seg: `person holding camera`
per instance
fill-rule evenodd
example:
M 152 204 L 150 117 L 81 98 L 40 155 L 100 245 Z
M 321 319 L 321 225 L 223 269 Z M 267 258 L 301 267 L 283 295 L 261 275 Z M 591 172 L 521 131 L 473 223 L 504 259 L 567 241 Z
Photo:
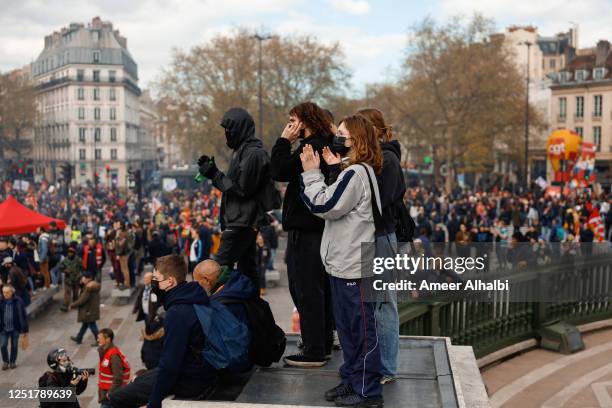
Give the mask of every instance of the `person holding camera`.
M 265 211 L 260 203 L 260 194 L 265 191 L 270 181 L 270 157 L 264 149 L 262 141 L 255 135 L 255 124 L 250 114 L 244 108 L 232 108 L 224 114 L 220 124 L 224 128 L 227 145 L 233 152 L 227 173 L 221 172 L 217 167 L 213 157 L 203 155 L 198 159 L 199 173 L 212 181 L 213 185 L 222 192 L 221 209 L 220 215 L 222 232 L 220 246 L 216 255 L 217 262 L 224 267 L 233 268 L 236 261 L 240 271 L 252 280 L 255 285 L 259 286 L 256 263 L 256 244 L 257 228 L 265 222 Z
M 89 370 L 82 370 L 75 369 L 66 351 L 62 348 L 57 348 L 48 353 L 47 359 L 47 363 L 51 371 L 47 371 L 39 378 L 38 382 L 39 388 L 48 388 L 52 387 L 63 388 L 71 387 L 76 395 L 82 394 L 85 390 L 88 384 Z M 79 402 L 76 398 L 74 401 L 40 402 L 40 408 L 80 408 Z
M 102 328 L 96 337 L 99 345 L 98 351 L 100 357 L 99 370 L 98 400 L 102 408 L 112 408 L 109 397 L 112 392 L 129 382 L 130 378 L 130 367 L 128 361 L 119 348 L 113 344 L 114 336 L 114 332 L 109 328 Z

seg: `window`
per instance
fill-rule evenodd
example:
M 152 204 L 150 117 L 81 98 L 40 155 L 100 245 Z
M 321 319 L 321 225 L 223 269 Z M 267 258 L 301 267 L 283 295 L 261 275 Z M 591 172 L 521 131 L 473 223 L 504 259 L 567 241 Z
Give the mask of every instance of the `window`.
M 96 120 L 100 120 L 100 108 L 94 108 L 94 119 Z
M 77 81 L 84 81 L 84 71 L 83 69 L 79 69 L 78 71 L 77 69 Z
M 83 107 L 79 107 L 78 110 L 78 119 L 80 120 L 84 120 L 85 118 L 85 109 Z
M 110 70 L 109 73 L 109 82 L 115 82 L 116 80 L 116 71 L 114 70 Z
M 93 52 L 93 61 L 94 63 L 98 63 L 100 59 L 100 51 L 96 51 L 98 50 L 94 51 Z
M 566 104 L 567 102 L 565 97 L 561 97 L 560 99 L 559 97 L 559 118 L 561 119 L 565 119 L 566 115 Z
M 77 99 L 80 100 L 84 100 L 84 88 L 80 87 L 77 91 Z
M 98 88 L 94 88 L 93 97 L 94 100 L 99 101 L 100 99 L 100 89 Z
M 100 142 L 101 140 L 101 129 L 99 128 L 95 128 L 94 131 L 94 136 L 95 142 Z
M 578 135 L 580 135 L 581 139 L 583 136 L 583 127 L 577 127 L 576 126 L 575 131 Z
M 81 143 L 85 143 L 86 139 L 86 129 L 84 128 L 79 128 L 79 140 Z
M 101 158 L 101 149 L 95 149 L 95 158 L 96 160 L 100 160 Z
M 113 148 L 112 150 L 111 148 L 111 160 L 117 160 L 117 149 Z
M 86 160 L 86 150 L 84 149 L 79 149 L 79 159 L 82 160 Z
M 556 67 L 556 60 L 553 58 L 552 57 L 549 61 L 549 68 L 551 69 L 555 69 Z
M 596 151 L 600 151 L 601 149 L 601 127 L 599 126 L 595 126 L 593 129 L 593 142 L 596 148 Z
M 110 108 L 110 120 L 116 120 L 116 108 Z
M 596 117 L 601 117 L 602 115 L 602 95 L 594 95 L 594 105 L 593 116 Z
M 576 81 L 584 81 L 585 78 L 585 74 L 584 70 L 577 70 L 575 73 Z
M 597 80 L 603 80 L 604 74 L 604 68 L 596 68 L 594 71 L 594 79 Z
M 561 72 L 559 75 L 559 81 L 560 83 L 564 83 L 569 81 L 569 73 L 567 72 Z
M 100 40 L 99 39 L 99 33 L 100 35 L 99 31 L 95 30 L 91 32 L 93 40 L 96 41 Z
M 576 99 L 576 117 L 581 118 L 584 116 L 584 97 L 582 96 L 577 96 Z
M 98 82 L 100 81 L 100 71 L 98 70 L 94 70 L 93 73 L 93 81 Z
M 117 140 L 117 129 L 113 127 L 110 130 L 110 138 L 111 142 L 116 142 Z
M 115 88 L 110 88 L 109 91 L 109 97 L 110 101 L 115 101 L 116 99 L 116 92 Z

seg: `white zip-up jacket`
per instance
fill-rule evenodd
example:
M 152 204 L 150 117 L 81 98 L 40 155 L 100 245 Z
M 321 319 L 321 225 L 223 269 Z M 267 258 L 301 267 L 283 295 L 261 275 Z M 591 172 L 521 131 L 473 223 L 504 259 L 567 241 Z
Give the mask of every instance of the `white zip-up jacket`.
M 325 220 L 325 224 L 320 251 L 322 261 L 328 273 L 335 277 L 346 279 L 356 279 L 364 277 L 361 270 L 362 263 L 361 250 L 362 242 L 374 243 L 375 239 L 375 226 L 372 212 L 371 191 L 365 168 L 359 164 L 353 164 L 340 173 L 336 182 L 329 186 L 325 184 L 324 177 L 319 169 L 312 170 L 302 173 L 303 190 L 301 195 L 306 205 L 313 214 Z M 372 168 L 366 164 L 372 181 L 378 205 L 380 207 L 378 187 L 375 174 Z

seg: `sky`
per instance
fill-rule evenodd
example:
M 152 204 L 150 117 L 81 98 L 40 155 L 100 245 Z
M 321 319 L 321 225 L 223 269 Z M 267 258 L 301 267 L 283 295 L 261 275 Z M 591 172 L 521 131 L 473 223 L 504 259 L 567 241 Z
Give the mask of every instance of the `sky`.
M 389 81 L 398 74 L 408 41 L 411 27 L 428 16 L 441 23 L 456 15 L 470 16 L 476 12 L 494 20 L 499 32 L 509 25 L 536 25 L 541 35 L 550 35 L 567 30 L 573 22 L 579 26 L 579 47 L 593 47 L 599 39 L 612 40 L 612 0 L 408 0 L 404 1 L 374 0 L 106 0 L 97 1 L 76 0 L 0 0 L 0 72 L 18 68 L 36 59 L 43 47 L 44 36 L 73 22 L 88 23 L 95 15 L 111 23 L 127 38 L 128 48 L 138 65 L 140 86 L 146 88 L 171 61 L 173 48 L 186 49 L 205 42 L 217 34 L 230 33 L 238 27 L 263 30 L 269 33 L 283 35 L 310 34 L 325 43 L 339 42 L 345 54 L 345 60 L 352 73 L 351 93 L 361 93 L 367 83 Z

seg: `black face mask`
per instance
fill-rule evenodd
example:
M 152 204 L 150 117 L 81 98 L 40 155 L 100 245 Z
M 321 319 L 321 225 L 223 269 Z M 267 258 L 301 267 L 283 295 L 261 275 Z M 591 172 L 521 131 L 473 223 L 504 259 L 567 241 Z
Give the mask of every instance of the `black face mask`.
M 230 130 L 226 128 L 225 130 L 226 144 L 230 149 L 236 150 L 240 145 L 239 135 L 235 134 L 233 134 Z
M 161 281 L 153 280 L 152 280 L 150 285 L 151 287 L 151 293 L 155 294 L 157 297 L 159 302 L 163 304 L 166 292 L 159 287 L 159 282 Z
M 346 138 L 346 137 L 334 135 L 332 143 L 332 149 L 334 153 L 338 153 L 342 157 L 346 156 L 350 148 L 345 146 Z

